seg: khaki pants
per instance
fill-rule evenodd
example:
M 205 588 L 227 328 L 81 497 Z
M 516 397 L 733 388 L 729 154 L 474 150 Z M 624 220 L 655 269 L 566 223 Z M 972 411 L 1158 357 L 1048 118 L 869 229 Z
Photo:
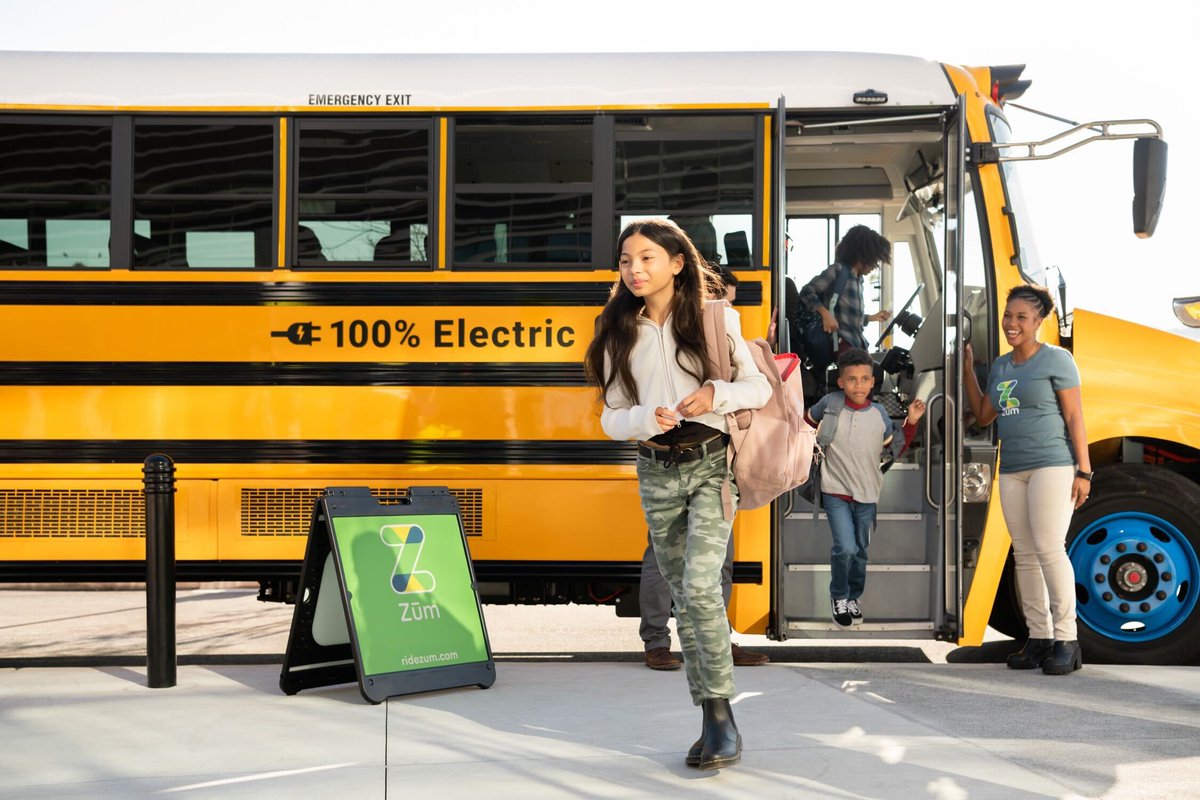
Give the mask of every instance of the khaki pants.
M 1073 510 L 1071 495 L 1075 466 L 1053 466 L 1013 473 L 1000 473 L 999 491 L 1003 514 L 1012 539 L 1017 586 L 1030 638 L 1070 641 L 1077 638 L 1075 606 L 1076 600 L 1074 571 L 1065 551 L 1065 541 Z

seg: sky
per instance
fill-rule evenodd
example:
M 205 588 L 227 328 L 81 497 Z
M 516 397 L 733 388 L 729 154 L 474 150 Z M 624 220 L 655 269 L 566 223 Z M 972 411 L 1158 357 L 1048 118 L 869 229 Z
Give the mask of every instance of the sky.
M 1055 159 L 1022 165 L 1025 198 L 1035 222 L 1034 234 L 1043 263 L 1060 267 L 1068 283 L 1068 304 L 1177 333 L 1185 331 L 1170 311 L 1173 297 L 1200 295 L 1200 272 L 1185 238 L 1200 204 L 1185 188 L 1199 184 L 1200 107 L 1184 81 L 1195 72 L 1194 22 L 1183 4 L 1144 0 L 1045 3 L 1017 0 L 999 5 L 863 0 L 847 3 L 608 0 L 603 2 L 446 0 L 425 4 L 402 0 L 207 0 L 197 3 L 169 0 L 0 0 L 0 50 L 359 53 L 420 52 L 613 52 L 810 50 L 895 53 L 966 65 L 1027 64 L 1024 76 L 1034 84 L 1018 102 L 1075 121 L 1152 118 L 1161 124 L 1170 147 L 1166 200 L 1154 237 L 1138 240 L 1132 233 L 1132 142 L 1097 142 Z M 1008 114 L 1017 141 L 1038 140 L 1059 132 L 1064 127 L 1010 107 Z

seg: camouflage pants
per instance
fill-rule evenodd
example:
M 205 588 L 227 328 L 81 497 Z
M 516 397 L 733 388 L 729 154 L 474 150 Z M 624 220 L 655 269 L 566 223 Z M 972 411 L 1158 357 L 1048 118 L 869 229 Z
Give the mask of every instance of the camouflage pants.
M 670 587 L 690 693 L 695 704 L 711 698 L 732 698 L 735 693 L 728 621 L 721 586 L 721 572 L 726 556 L 731 524 L 722 518 L 721 488 L 727 473 L 725 449 L 721 449 L 696 461 L 666 466 L 661 462 L 639 454 L 637 464 L 641 502 L 660 569 Z M 730 479 L 735 506 L 738 491 Z

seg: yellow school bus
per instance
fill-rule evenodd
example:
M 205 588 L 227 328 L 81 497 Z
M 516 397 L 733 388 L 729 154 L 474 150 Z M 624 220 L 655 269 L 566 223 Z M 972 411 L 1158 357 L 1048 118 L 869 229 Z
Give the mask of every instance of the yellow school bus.
M 981 641 L 987 624 L 1020 636 L 1006 533 L 995 496 L 996 433 L 963 425 L 960 376 L 963 339 L 986 362 L 1004 346 L 997 326 L 1006 288 L 1041 275 L 1018 190 L 1020 172 L 1076 144 L 1019 142 L 1010 132 L 1003 103 L 1026 89 L 1018 67 L 967 68 L 891 55 L 801 53 L 333 56 L 0 53 L 0 111 L 0 580 L 139 580 L 144 574 L 143 459 L 160 451 L 176 462 L 176 552 L 181 579 L 257 579 L 265 599 L 286 599 L 297 580 L 313 499 L 327 486 L 366 486 L 383 498 L 417 485 L 447 485 L 459 500 L 482 598 L 493 603 L 607 603 L 632 616 L 645 530 L 636 495 L 632 444 L 606 441 L 580 361 L 615 274 L 614 238 L 627 220 L 665 215 L 693 232 L 707 257 L 737 274 L 743 329 L 761 333 L 786 306 L 785 279 L 802 283 L 831 261 L 832 246 L 848 224 L 869 223 L 895 243 L 895 264 L 877 274 L 869 301 L 897 311 L 895 325 L 876 331 L 880 400 L 897 416 L 919 395 L 931 406 L 913 448 L 889 471 L 871 558 L 866 624 L 836 635 Z M 1199 653 L 1200 419 L 1180 376 L 1147 362 L 1198 363 L 1197 344 L 1076 308 L 1044 333 L 1072 350 L 1081 369 L 1096 488 L 1071 530 L 1085 651 L 1117 660 L 1188 661 Z M 737 518 L 732 619 L 737 629 L 781 639 L 828 636 L 828 533 L 799 493 Z M 1082 129 L 1093 139 L 1137 138 L 1138 233 L 1152 233 L 1165 177 L 1165 143 L 1152 121 L 1105 122 Z

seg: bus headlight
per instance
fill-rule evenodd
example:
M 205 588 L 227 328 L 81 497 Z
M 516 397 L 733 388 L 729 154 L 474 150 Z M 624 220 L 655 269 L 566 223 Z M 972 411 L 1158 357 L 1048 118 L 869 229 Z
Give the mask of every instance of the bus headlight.
M 963 501 L 970 503 L 987 502 L 989 498 L 992 484 L 992 467 L 989 463 L 969 462 L 964 465 L 962 483 Z

